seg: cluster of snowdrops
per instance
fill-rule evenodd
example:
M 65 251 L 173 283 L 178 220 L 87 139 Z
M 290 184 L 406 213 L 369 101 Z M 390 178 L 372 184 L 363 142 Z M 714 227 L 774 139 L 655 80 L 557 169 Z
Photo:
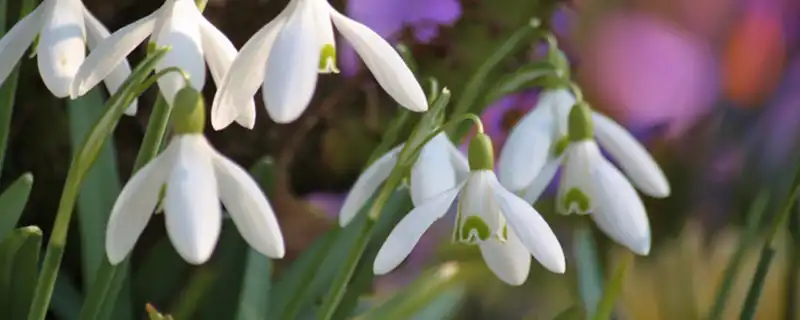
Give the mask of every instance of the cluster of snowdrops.
M 112 94 L 121 88 L 132 73 L 126 57 L 148 38 L 152 48 L 169 48 L 155 67 L 159 90 L 172 109 L 172 138 L 165 150 L 130 177 L 112 208 L 106 233 L 106 253 L 112 265 L 124 261 L 154 213 L 163 210 L 169 237 L 179 255 L 189 263 L 202 264 L 210 258 L 221 232 L 223 206 L 248 244 L 267 257 L 282 258 L 285 250 L 280 228 L 267 198 L 247 172 L 213 148 L 203 135 L 207 112 L 200 92 L 206 81 L 206 65 L 218 89 L 211 104 L 210 125 L 219 131 L 234 123 L 252 129 L 256 119 L 254 96 L 260 87 L 267 113 L 277 123 L 290 123 L 302 115 L 314 94 L 318 74 L 337 73 L 335 30 L 352 45 L 377 82 L 400 105 L 414 112 L 427 112 L 430 103 L 418 81 L 395 48 L 368 27 L 339 13 L 325 0 L 293 0 L 238 50 L 229 39 L 202 15 L 202 10 L 191 0 L 167 0 L 157 11 L 111 33 L 77 0 L 46 0 L 18 22 L 0 41 L 0 83 L 5 80 L 34 41 L 39 72 L 46 87 L 58 98 L 78 98 L 102 82 Z M 648 255 L 651 243 L 649 221 L 637 190 L 652 197 L 668 197 L 670 186 L 658 164 L 627 130 L 605 115 L 593 111 L 569 76 L 569 64 L 555 45 L 551 45 L 541 71 L 542 92 L 535 108 L 514 127 L 496 163 L 491 143 L 476 115 L 458 115 L 429 133 L 425 142 L 408 151 L 416 159 L 406 179 L 414 207 L 392 230 L 373 263 L 374 274 L 385 274 L 396 268 L 410 253 L 425 231 L 457 204 L 453 241 L 478 245 L 488 267 L 505 283 L 521 285 L 528 276 L 532 256 L 552 272 L 565 273 L 565 258 L 559 240 L 533 205 L 560 170 L 556 209 L 563 214 L 588 214 L 609 237 L 639 255 Z M 400 144 L 369 165 L 354 184 L 340 212 L 339 221 L 343 227 L 357 215 L 393 171 L 406 146 Z M 463 120 L 473 121 L 476 130 L 465 156 L 443 130 Z M 135 98 L 124 113 L 132 116 L 138 110 Z M 607 160 L 600 147 L 616 162 Z M 553 40 L 545 32 L 541 40 Z

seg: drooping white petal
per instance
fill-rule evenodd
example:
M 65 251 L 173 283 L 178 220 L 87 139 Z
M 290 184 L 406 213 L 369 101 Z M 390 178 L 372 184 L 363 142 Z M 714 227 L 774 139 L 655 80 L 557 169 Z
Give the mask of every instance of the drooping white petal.
M 340 73 L 336 65 L 335 54 L 336 50 L 335 37 L 329 11 L 329 7 L 326 0 L 311 0 L 315 16 L 315 32 L 319 46 L 320 58 L 318 71 L 321 73 Z
M 40 5 L 34 10 L 14 25 L 0 40 L 0 84 L 4 83 L 7 78 L 33 41 L 42 28 L 43 24 L 43 19 L 44 5 Z
M 212 77 L 216 85 L 220 86 L 224 78 L 237 54 L 237 50 L 228 38 L 198 11 L 196 11 L 197 19 L 199 23 L 201 32 L 202 46 Z M 255 120 L 255 105 L 254 101 L 251 97 L 246 104 L 239 106 L 239 111 L 235 121 L 244 127 L 250 129 L 254 128 Z
M 92 51 L 103 41 L 110 36 L 110 33 L 104 25 L 84 7 L 84 19 L 86 24 L 87 46 Z M 123 59 L 105 78 L 104 82 L 106 87 L 110 94 L 114 94 L 128 77 L 132 71 L 127 60 Z M 128 115 L 135 115 L 138 109 L 138 99 L 134 99 L 130 106 L 124 111 Z
M 199 135 L 185 135 L 176 137 L 178 145 L 178 151 L 174 166 L 168 177 L 164 203 L 164 211 L 168 235 L 180 256 L 189 263 L 196 264 L 201 264 L 209 259 L 217 242 L 221 229 L 221 211 L 217 189 L 217 183 L 211 158 L 205 138 Z
M 45 85 L 54 96 L 61 98 L 69 96 L 72 82 L 78 70 L 85 58 L 85 38 L 83 4 L 79 1 L 44 1 L 45 12 L 43 16 L 44 23 L 40 35 L 37 51 L 37 59 L 39 72 Z
M 554 179 L 563 160 L 563 156 L 551 159 L 550 159 L 545 165 L 533 181 L 527 188 L 523 189 L 522 198 L 530 204 L 535 204 L 541 195 L 547 188 Z
M 347 39 L 372 73 L 376 80 L 387 93 L 402 106 L 412 111 L 419 112 L 427 111 L 428 107 L 426 97 L 416 78 L 400 56 L 388 42 L 368 27 L 343 15 L 328 5 L 332 21 L 343 37 Z
M 389 176 L 397 161 L 397 156 L 404 146 L 400 145 L 391 150 L 371 164 L 358 178 L 351 188 L 341 208 L 339 216 L 339 225 L 343 227 L 347 225 L 358 213 L 377 189 Z
M 163 58 L 156 67 L 157 72 L 169 67 L 177 67 L 183 70 L 190 78 L 190 85 L 197 90 L 202 90 L 205 82 L 206 73 L 200 28 L 197 17 L 198 10 L 193 1 L 175 1 L 172 10 L 166 11 L 172 15 L 164 14 L 165 21 L 162 30 L 158 33 L 154 33 L 154 40 L 158 46 L 171 46 L 171 50 Z M 172 104 L 175 94 L 185 86 L 184 80 L 179 74 L 171 73 L 162 77 L 158 81 L 160 89 L 166 101 Z
M 146 226 L 155 209 L 159 199 L 160 192 L 174 163 L 177 150 L 176 144 L 173 143 L 160 155 L 147 164 L 135 174 L 131 178 L 123 188 L 115 202 L 110 215 L 106 231 L 106 240 L 105 244 L 107 257 L 112 264 L 117 264 L 123 260 L 134 246 L 138 238 Z
M 285 252 L 283 238 L 274 213 L 266 197 L 251 176 L 237 164 L 210 149 L 213 154 L 212 158 L 217 180 L 217 187 L 221 201 L 229 213 L 242 236 L 251 246 L 259 252 L 271 258 L 282 258 Z
M 511 191 L 517 192 L 529 186 L 541 171 L 549 159 L 553 157 L 553 146 L 559 137 L 553 104 L 556 100 L 554 95 L 550 91 L 542 92 L 541 97 L 533 110 L 522 118 L 519 122 L 511 131 L 500 153 L 498 161 L 498 173 L 500 182 Z
M 593 196 L 597 206 L 592 216 L 598 227 L 612 239 L 640 255 L 646 255 L 650 252 L 651 238 L 649 222 L 644 205 L 632 185 L 619 170 L 606 160 L 595 162 L 592 178 L 597 187 Z
M 213 101 L 211 111 L 211 125 L 216 130 L 221 130 L 228 126 L 242 113 L 248 112 L 255 118 L 255 107 L 251 110 L 244 110 L 242 106 L 246 106 L 251 101 L 264 79 L 264 74 L 268 57 L 277 34 L 283 27 L 289 15 L 296 5 L 296 1 L 291 1 L 287 7 L 275 18 L 264 26 L 245 43 L 234 60 L 222 81 L 217 83 L 218 88 Z
M 451 164 L 452 164 L 456 172 L 457 181 L 461 181 L 465 180 L 468 176 L 470 171 L 467 157 L 448 139 L 447 142 L 447 147 Z
M 388 273 L 397 267 L 410 253 L 426 230 L 437 220 L 446 214 L 464 183 L 463 182 L 454 188 L 446 191 L 418 206 L 411 211 L 397 224 L 381 247 L 376 257 L 373 267 L 374 274 L 381 275 Z
M 665 175 L 658 164 L 644 147 L 628 131 L 613 120 L 602 114 L 594 113 L 593 118 L 596 137 L 599 143 L 617 162 L 636 187 L 646 194 L 660 199 L 670 195 L 670 185 Z
M 496 179 L 490 180 L 495 198 L 504 216 L 508 221 L 509 231 L 513 231 L 528 250 L 544 267 L 553 272 L 558 273 L 565 273 L 565 257 L 561 246 L 557 238 L 547 223 L 539 213 L 529 204 L 522 199 L 502 187 Z
M 94 87 L 101 81 L 106 78 L 123 63 L 128 55 L 152 33 L 155 20 L 158 15 L 158 11 L 118 30 L 94 47 L 91 52 L 80 67 L 71 86 L 70 94 L 71 98 L 76 98 L 83 95 Z
M 413 166 L 410 176 L 410 194 L 414 206 L 418 206 L 428 199 L 454 187 L 457 183 L 456 171 L 452 164 L 448 148 L 449 141 L 445 133 L 441 133 L 430 141 L 423 147 L 417 160 Z
M 568 136 L 568 120 L 569 114 L 576 102 L 575 98 L 571 91 L 566 89 L 555 89 L 557 90 L 548 91 L 552 98 L 551 104 L 553 108 L 554 116 L 557 121 L 557 128 L 559 136 Z
M 483 258 L 489 268 L 498 278 L 507 283 L 515 286 L 523 284 L 527 278 L 529 273 L 531 261 L 531 255 L 513 231 L 508 229 L 507 236 L 507 240 L 504 242 L 494 239 L 480 243 L 479 247 Z
M 297 119 L 309 105 L 316 87 L 317 79 L 317 72 L 320 54 L 317 37 L 315 32 L 314 9 L 312 1 L 298 1 L 297 6 L 289 16 L 284 26 L 275 39 L 264 70 L 264 81 L 262 87 L 263 98 L 269 115 L 276 123 L 288 123 Z
M 591 140 L 586 141 L 571 142 L 565 154 L 561 180 L 559 185 L 556 208 L 559 213 L 566 214 L 587 214 L 593 211 L 597 207 L 596 199 L 591 198 L 597 187 L 593 182 L 591 178 L 593 166 L 598 161 L 604 160 L 596 143 Z

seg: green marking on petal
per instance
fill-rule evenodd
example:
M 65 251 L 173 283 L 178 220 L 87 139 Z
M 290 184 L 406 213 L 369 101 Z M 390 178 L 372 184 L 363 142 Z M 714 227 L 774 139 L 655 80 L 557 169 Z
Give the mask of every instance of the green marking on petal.
M 336 63 L 337 59 L 336 54 L 336 49 L 333 44 L 326 44 L 321 48 L 318 70 L 321 73 L 333 73 L 337 74 L 341 71 L 337 68 Z
M 504 225 L 503 227 L 502 234 L 502 238 L 499 240 L 503 241 L 506 241 L 508 238 L 508 225 Z
M 482 241 L 486 241 L 491 235 L 491 231 L 488 225 L 483 219 L 478 216 L 469 216 L 464 223 L 461 228 L 462 237 L 461 241 L 472 243 L 477 242 L 473 237 L 473 231 L 476 233 L 478 238 Z M 466 239 L 462 238 L 466 235 Z
M 573 187 L 567 191 L 562 200 L 562 203 L 565 209 L 568 210 L 574 202 L 578 207 L 582 213 L 586 213 L 590 210 L 591 202 L 591 198 L 579 189 Z
M 561 156 L 566 150 L 569 145 L 570 141 L 569 136 L 561 136 L 563 137 L 559 138 L 553 146 L 553 151 L 556 157 Z

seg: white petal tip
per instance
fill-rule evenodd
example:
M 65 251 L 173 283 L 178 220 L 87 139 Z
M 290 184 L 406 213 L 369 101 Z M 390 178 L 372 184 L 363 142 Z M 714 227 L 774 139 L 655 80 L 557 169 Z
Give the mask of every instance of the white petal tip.
M 632 252 L 640 256 L 648 256 L 651 248 L 651 242 L 649 238 L 646 238 L 636 242 L 629 246 L 628 247 Z
M 116 253 L 112 254 L 111 252 L 107 251 L 107 257 L 111 265 L 117 265 L 123 261 L 126 255 L 127 254 L 118 254 Z
M 545 264 L 545 263 L 542 264 L 545 268 L 554 273 L 560 274 L 564 274 L 566 270 L 566 264 L 565 259 L 562 255 L 561 257 L 555 258 Z
M 211 253 L 202 253 L 198 251 L 199 252 L 194 252 L 190 254 L 180 254 L 185 261 L 193 265 L 200 265 L 205 263 L 206 262 L 210 259 Z
M 379 275 L 384 275 L 392 271 L 394 269 L 387 266 L 383 263 L 379 263 L 379 262 L 380 261 L 376 260 L 373 266 L 373 273 L 376 275 L 381 276 Z

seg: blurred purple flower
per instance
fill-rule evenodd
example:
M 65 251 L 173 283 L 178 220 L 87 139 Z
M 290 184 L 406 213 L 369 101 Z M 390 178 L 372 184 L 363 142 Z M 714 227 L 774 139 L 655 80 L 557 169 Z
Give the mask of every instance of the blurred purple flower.
M 587 64 L 581 70 L 581 76 L 595 87 L 600 98 L 608 106 L 615 109 L 613 113 L 622 116 L 622 122 L 628 125 L 633 124 L 644 127 L 667 124 L 670 132 L 674 133 L 692 124 L 696 118 L 710 109 L 717 90 L 715 62 L 709 47 L 704 41 L 668 22 L 655 17 L 642 14 L 623 13 L 609 18 L 596 27 L 597 31 L 583 51 L 582 59 Z
M 401 31 L 405 28 L 410 28 L 415 39 L 420 43 L 427 43 L 433 40 L 438 34 L 440 25 L 451 26 L 461 17 L 461 6 L 459 0 L 347 0 L 346 12 L 349 17 L 366 25 L 391 42 L 397 41 Z M 353 49 L 343 41 L 340 46 L 339 55 L 340 68 L 345 75 L 353 75 L 359 70 L 361 63 Z

